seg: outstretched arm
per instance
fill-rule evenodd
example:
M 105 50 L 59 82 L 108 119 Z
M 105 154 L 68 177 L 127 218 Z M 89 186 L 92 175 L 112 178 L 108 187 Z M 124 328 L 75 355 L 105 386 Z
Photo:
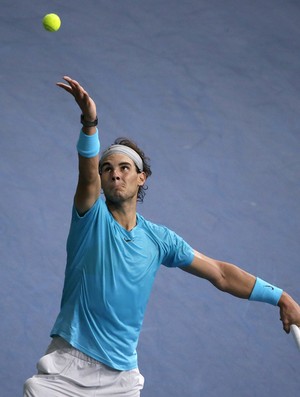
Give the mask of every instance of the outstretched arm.
M 249 299 L 250 297 L 256 282 L 256 277 L 236 266 L 229 263 L 216 260 L 208 257 L 196 251 L 193 261 L 190 266 L 183 267 L 182 270 L 194 275 L 208 280 L 218 289 L 240 298 Z M 300 326 L 300 306 L 285 292 L 283 292 L 278 302 L 278 305 L 280 309 L 280 319 L 283 323 L 283 327 L 286 332 L 290 332 L 290 326 L 293 324 Z
M 101 185 L 100 175 L 98 169 L 99 159 L 98 154 L 92 157 L 84 157 L 79 154 L 79 175 L 77 187 L 74 200 L 77 211 L 82 214 L 90 209 L 100 195 Z M 93 122 L 97 117 L 96 104 L 83 87 L 76 81 L 67 76 L 64 76 L 65 83 L 58 82 L 57 85 L 73 96 L 81 111 L 85 122 Z M 82 131 L 85 135 L 92 136 L 97 132 L 96 127 L 83 126 Z

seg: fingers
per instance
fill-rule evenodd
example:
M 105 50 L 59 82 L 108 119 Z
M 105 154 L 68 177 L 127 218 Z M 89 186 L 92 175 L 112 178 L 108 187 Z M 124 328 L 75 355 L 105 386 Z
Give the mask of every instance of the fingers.
M 72 88 L 75 90 L 78 89 L 76 90 L 82 89 L 82 88 L 79 83 L 75 80 L 71 78 L 68 76 L 63 76 L 63 78 L 70 86 Z
M 283 330 L 288 334 L 290 331 L 290 324 L 285 322 L 282 322 L 283 326 Z
M 290 327 L 291 323 L 286 316 L 282 313 L 280 317 L 280 321 L 282 322 L 283 330 L 288 334 L 290 331 Z
M 282 322 L 284 331 L 289 334 L 291 325 L 294 324 L 298 325 L 299 322 L 300 324 L 300 308 L 297 302 L 292 299 L 289 295 L 285 293 L 285 294 L 282 295 L 282 300 L 279 306 L 280 306 L 280 321 Z
M 62 88 L 66 91 L 73 95 L 74 96 L 75 96 L 73 90 L 72 84 L 71 83 L 72 81 L 73 80 L 68 77 L 69 76 L 65 76 L 62 78 L 70 84 L 63 83 L 61 82 L 57 82 L 56 85 L 61 88 Z
M 83 100 L 87 101 L 89 97 L 88 93 L 84 90 L 82 86 L 75 80 L 74 80 L 67 76 L 62 77 L 68 84 L 60 82 L 57 82 L 56 85 L 61 88 L 62 88 L 69 93 L 73 95 L 77 102 L 83 101 Z
M 77 81 L 70 78 L 71 77 L 65 76 L 63 78 L 68 84 L 60 82 L 57 82 L 56 85 L 62 88 L 73 95 L 74 96 L 79 95 L 77 94 L 81 91 L 85 91 L 83 89 Z
M 57 82 L 56 84 L 57 86 L 62 88 L 66 91 L 73 95 L 74 97 L 73 91 L 72 93 L 72 88 L 70 86 L 63 83 L 61 83 Z
M 94 101 L 90 97 L 88 93 L 77 81 L 73 79 L 68 76 L 63 76 L 63 80 L 67 83 L 61 82 L 56 83 L 57 86 L 63 89 L 72 95 L 79 106 L 83 114 L 85 114 L 88 118 L 95 119 L 97 114 L 96 111 L 96 106 Z

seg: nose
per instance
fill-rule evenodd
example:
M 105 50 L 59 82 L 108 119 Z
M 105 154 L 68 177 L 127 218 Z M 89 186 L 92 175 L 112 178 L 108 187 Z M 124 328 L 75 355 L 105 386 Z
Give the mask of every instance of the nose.
M 112 175 L 112 179 L 113 181 L 118 180 L 120 180 L 120 177 L 118 173 L 117 169 L 114 169 Z

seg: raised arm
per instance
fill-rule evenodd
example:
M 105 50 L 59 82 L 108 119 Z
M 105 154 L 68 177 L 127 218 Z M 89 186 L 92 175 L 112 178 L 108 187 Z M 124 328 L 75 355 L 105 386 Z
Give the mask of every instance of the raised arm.
M 194 250 L 195 254 L 193 261 L 190 266 L 181 269 L 193 275 L 209 280 L 217 289 L 240 298 L 246 299 L 257 300 L 279 305 L 280 311 L 280 319 L 283 323 L 283 327 L 286 332 L 290 332 L 290 326 L 293 324 L 300 326 L 300 307 L 286 292 L 282 292 L 276 287 L 269 285 L 264 285 L 262 281 L 262 287 L 259 283 L 261 280 L 238 267 L 232 264 L 210 258 Z M 276 297 L 272 296 L 273 291 L 277 291 L 278 301 L 276 303 Z M 265 286 L 267 293 L 265 296 L 260 290 Z
M 77 187 L 74 200 L 75 206 L 79 214 L 83 214 L 91 208 L 99 196 L 101 189 L 101 182 L 98 169 L 99 159 L 99 154 L 91 155 L 92 156 L 85 157 L 79 154 L 79 174 Z M 82 128 L 82 137 L 87 140 L 86 136 L 93 136 L 98 132 L 95 126 L 90 127 L 89 124 L 97 119 L 97 115 L 96 104 L 83 87 L 76 81 L 67 76 L 64 76 L 65 83 L 58 82 L 57 85 L 73 96 L 79 107 L 83 116 L 83 120 L 84 124 Z

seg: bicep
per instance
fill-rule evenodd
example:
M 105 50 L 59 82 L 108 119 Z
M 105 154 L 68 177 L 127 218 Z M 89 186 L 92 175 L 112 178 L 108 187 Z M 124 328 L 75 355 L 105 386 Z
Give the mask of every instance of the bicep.
M 84 158 L 79 155 L 79 173 L 77 186 L 75 194 L 74 201 L 75 207 L 79 214 L 83 214 L 91 208 L 98 198 L 100 194 L 101 188 L 101 181 L 100 176 L 98 170 L 98 156 L 93 158 Z
M 206 256 L 195 250 L 194 251 L 194 258 L 192 262 L 189 266 L 183 267 L 181 269 L 191 274 L 209 281 L 213 284 L 217 286 L 218 284 L 220 287 L 223 277 L 224 277 L 223 273 L 223 269 L 222 262 Z

